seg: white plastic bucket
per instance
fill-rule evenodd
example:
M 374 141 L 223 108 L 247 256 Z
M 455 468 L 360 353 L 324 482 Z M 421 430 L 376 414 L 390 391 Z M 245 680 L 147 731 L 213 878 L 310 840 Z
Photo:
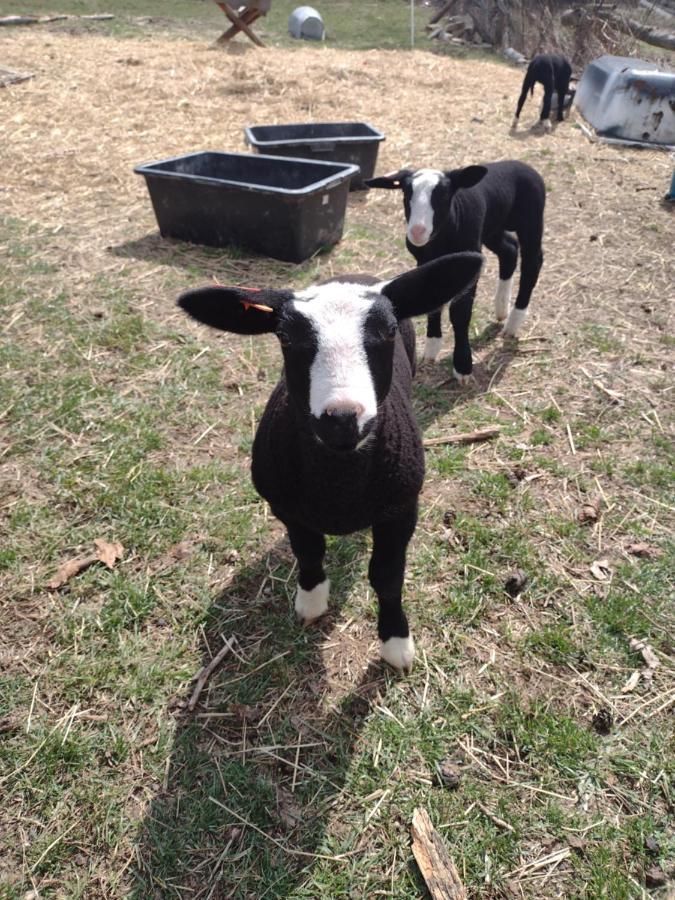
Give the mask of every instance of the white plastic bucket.
M 325 37 L 325 28 L 320 14 L 313 8 L 309 6 L 302 6 L 295 9 L 290 15 L 288 25 L 288 29 L 292 36 L 298 39 L 323 40 Z

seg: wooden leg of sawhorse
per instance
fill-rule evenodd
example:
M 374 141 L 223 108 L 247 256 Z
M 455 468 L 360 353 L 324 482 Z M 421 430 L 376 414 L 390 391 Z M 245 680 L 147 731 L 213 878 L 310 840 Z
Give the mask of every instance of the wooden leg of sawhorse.
M 227 3 L 216 0 L 217 4 L 233 24 L 230 28 L 217 39 L 216 44 L 226 43 L 231 39 L 240 31 L 244 32 L 253 42 L 259 46 L 264 47 L 264 44 L 252 30 L 249 26 L 263 14 L 260 10 L 252 9 L 245 9 L 241 15 L 237 15 Z

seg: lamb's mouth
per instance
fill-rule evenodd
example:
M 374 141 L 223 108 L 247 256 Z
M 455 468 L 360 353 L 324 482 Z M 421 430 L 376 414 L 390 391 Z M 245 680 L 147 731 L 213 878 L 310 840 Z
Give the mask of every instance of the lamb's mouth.
M 375 431 L 374 426 L 376 419 L 375 417 L 365 424 L 358 434 L 348 439 L 345 437 L 344 441 L 337 441 L 333 443 L 324 440 L 317 431 L 313 427 L 312 432 L 318 444 L 323 448 L 340 456 L 345 456 L 350 453 L 357 452 L 367 446 L 373 439 L 375 435 Z

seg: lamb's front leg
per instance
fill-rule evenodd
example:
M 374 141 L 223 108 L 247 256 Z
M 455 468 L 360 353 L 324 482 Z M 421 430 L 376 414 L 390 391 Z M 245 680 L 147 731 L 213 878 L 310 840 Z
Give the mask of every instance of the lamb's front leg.
M 453 355 L 453 375 L 460 384 L 469 384 L 472 379 L 472 357 L 469 339 L 469 328 L 475 291 L 475 286 L 463 297 L 450 305 L 450 320 L 453 328 L 455 344 Z
M 323 563 L 326 546 L 323 534 L 315 532 L 295 523 L 285 522 L 293 552 L 297 559 L 299 571 L 298 586 L 295 601 L 295 612 L 300 621 L 307 624 L 325 614 L 328 608 L 328 600 L 330 583 L 324 572 Z
M 427 320 L 427 329 L 426 340 L 423 358 L 426 361 L 435 362 L 442 348 L 442 308 L 428 315 Z
M 415 653 L 414 643 L 402 605 L 402 594 L 407 546 L 415 529 L 417 518 L 416 504 L 408 513 L 394 520 L 372 525 L 373 547 L 369 568 L 369 580 L 377 595 L 379 604 L 378 625 L 381 657 L 394 668 L 403 671 L 410 671 Z

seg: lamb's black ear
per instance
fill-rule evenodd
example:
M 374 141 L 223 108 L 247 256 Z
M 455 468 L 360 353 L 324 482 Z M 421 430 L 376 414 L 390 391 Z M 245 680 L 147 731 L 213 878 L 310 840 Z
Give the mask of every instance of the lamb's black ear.
M 446 172 L 447 177 L 451 180 L 452 186 L 456 189 L 473 187 L 480 182 L 487 173 L 487 167 L 480 165 L 472 165 L 463 168 Z
M 413 170 L 409 169 L 401 169 L 397 172 L 364 180 L 365 185 L 370 188 L 397 189 L 401 188 L 403 180 L 413 174 Z
M 240 334 L 251 335 L 275 331 L 280 308 L 294 296 L 291 291 L 260 290 L 240 287 L 232 288 L 216 285 L 211 285 L 183 292 L 178 299 L 178 305 L 190 316 L 198 321 L 220 330 Z
M 430 313 L 448 302 L 454 302 L 475 284 L 479 276 L 484 257 L 479 252 L 463 252 L 438 258 L 396 278 L 382 287 L 381 292 L 390 299 L 396 315 L 399 320 Z

